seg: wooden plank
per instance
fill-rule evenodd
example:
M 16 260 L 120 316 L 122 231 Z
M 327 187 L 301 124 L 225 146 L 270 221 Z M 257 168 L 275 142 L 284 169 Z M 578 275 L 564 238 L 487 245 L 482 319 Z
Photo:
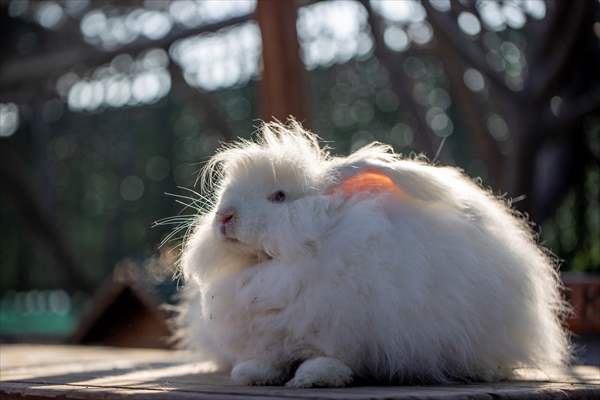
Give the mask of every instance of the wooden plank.
M 47 398 L 76 399 L 97 399 L 142 398 L 157 397 L 163 399 L 220 399 L 229 398 L 272 399 L 276 398 L 289 399 L 455 399 L 463 398 L 482 399 L 502 399 L 523 398 L 538 399 L 567 398 L 600 398 L 600 368 L 591 366 L 576 366 L 568 373 L 555 373 L 549 376 L 530 370 L 523 370 L 521 380 L 494 384 L 464 384 L 429 386 L 374 386 L 337 389 L 293 389 L 282 387 L 249 387 L 233 385 L 226 373 L 215 372 L 212 363 L 193 361 L 188 353 L 162 350 L 130 349 L 72 346 L 2 345 L 0 352 L 0 398 L 42 399 Z

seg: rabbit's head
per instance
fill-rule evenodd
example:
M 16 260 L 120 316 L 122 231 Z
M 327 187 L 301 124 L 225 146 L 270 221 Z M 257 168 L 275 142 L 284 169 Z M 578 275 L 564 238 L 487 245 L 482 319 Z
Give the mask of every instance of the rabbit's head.
M 327 179 L 322 176 L 324 164 L 328 155 L 320 149 L 316 137 L 303 129 L 299 124 L 292 122 L 287 125 L 272 123 L 263 125 L 257 142 L 241 141 L 223 149 L 212 158 L 205 169 L 203 181 L 216 193 L 215 207 L 206 222 L 211 224 L 212 233 L 234 252 L 262 254 L 270 256 L 280 253 L 281 247 L 285 241 L 292 241 L 289 236 L 310 236 L 310 226 L 305 226 L 308 219 L 314 224 L 313 206 Z

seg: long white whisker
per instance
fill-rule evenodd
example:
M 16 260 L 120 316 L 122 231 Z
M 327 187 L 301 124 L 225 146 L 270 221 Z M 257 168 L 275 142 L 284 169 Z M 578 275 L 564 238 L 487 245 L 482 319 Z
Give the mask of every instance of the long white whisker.
M 191 198 L 191 197 L 174 194 L 166 192 L 165 193 L 165 194 L 175 198 L 178 199 L 190 200 L 190 203 L 185 203 L 180 200 L 174 200 L 177 202 L 186 206 L 186 208 L 188 207 L 192 207 L 198 209 L 200 208 L 196 207 L 193 207 L 194 204 L 202 204 L 202 202 L 198 199 Z
M 204 200 L 209 203 L 211 204 L 213 203 L 213 199 L 194 190 L 189 188 L 179 186 L 176 188 L 183 190 L 185 190 L 191 193 L 196 196 L 198 196 L 198 198 Z
M 154 222 L 156 223 L 169 222 L 173 220 L 190 220 L 195 218 L 197 214 L 186 214 L 182 215 L 177 215 L 160 219 Z
M 177 186 L 178 189 L 185 190 L 191 192 L 191 193 L 196 195 L 200 197 L 204 197 L 200 193 L 190 188 L 181 186 Z
M 195 210 L 200 211 L 202 210 L 202 208 L 198 206 L 193 202 L 188 204 L 180 200 L 175 200 L 175 202 L 179 204 L 184 206 L 184 208 L 182 211 L 188 208 L 191 208 Z
M 165 192 L 165 196 L 166 195 L 173 197 L 185 199 L 193 201 L 197 201 L 200 199 L 191 197 L 178 194 L 171 193 L 167 192 Z
M 189 229 L 189 227 L 193 225 L 194 224 L 183 224 L 175 228 L 160 242 L 159 247 L 163 246 L 168 242 L 173 239 L 175 239 L 174 236 L 181 232 L 181 231 Z
M 158 221 L 153 223 L 152 227 L 162 226 L 171 225 L 177 225 L 188 222 L 192 222 L 191 221 L 190 219 L 183 219 L 181 220 L 164 221 L 158 222 Z
M 175 248 L 179 247 L 182 248 L 193 229 L 197 220 L 198 214 L 202 214 L 213 207 L 214 201 L 210 198 L 192 189 L 180 186 L 177 186 L 178 189 L 188 193 L 184 194 L 165 192 L 166 195 L 174 198 L 176 203 L 184 206 L 177 215 L 161 219 L 153 222 L 152 227 L 165 226 L 173 226 L 173 228 L 162 240 L 159 245 L 159 248 L 172 241 L 181 241 Z M 189 208 L 198 213 L 185 214 L 181 214 Z

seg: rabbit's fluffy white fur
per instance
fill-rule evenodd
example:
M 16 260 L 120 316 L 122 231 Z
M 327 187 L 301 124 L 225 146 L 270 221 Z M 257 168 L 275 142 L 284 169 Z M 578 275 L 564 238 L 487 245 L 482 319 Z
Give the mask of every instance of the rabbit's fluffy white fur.
M 205 169 L 203 188 L 215 192 L 215 205 L 198 217 L 182 252 L 181 266 L 185 282 L 185 294 L 179 321 L 179 335 L 184 344 L 216 362 L 221 368 L 232 368 L 231 377 L 241 384 L 284 384 L 291 386 L 344 386 L 359 378 L 389 382 L 446 382 L 450 380 L 497 380 L 510 378 L 517 367 L 563 366 L 569 355 L 568 338 L 560 323 L 564 310 L 554 263 L 536 243 L 527 224 L 499 200 L 454 168 L 433 166 L 421 161 L 403 159 L 385 145 L 373 143 L 344 158 L 333 157 L 319 147 L 317 138 L 293 121 L 289 124 L 265 123 L 256 141 L 241 141 L 224 148 L 213 157 Z M 366 170 L 389 176 L 402 193 L 400 197 L 386 190 L 346 192 L 331 189 Z M 224 210 L 235 210 L 225 229 L 219 217 Z M 285 201 L 273 202 L 268 198 L 279 190 L 286 195 Z

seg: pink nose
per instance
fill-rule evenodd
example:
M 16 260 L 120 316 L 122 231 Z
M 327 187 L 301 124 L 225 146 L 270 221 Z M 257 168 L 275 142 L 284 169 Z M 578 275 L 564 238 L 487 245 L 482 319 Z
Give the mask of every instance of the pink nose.
M 235 211 L 233 208 L 229 208 L 222 211 L 217 211 L 217 216 L 221 224 L 224 225 L 228 224 L 234 217 L 235 215 Z

